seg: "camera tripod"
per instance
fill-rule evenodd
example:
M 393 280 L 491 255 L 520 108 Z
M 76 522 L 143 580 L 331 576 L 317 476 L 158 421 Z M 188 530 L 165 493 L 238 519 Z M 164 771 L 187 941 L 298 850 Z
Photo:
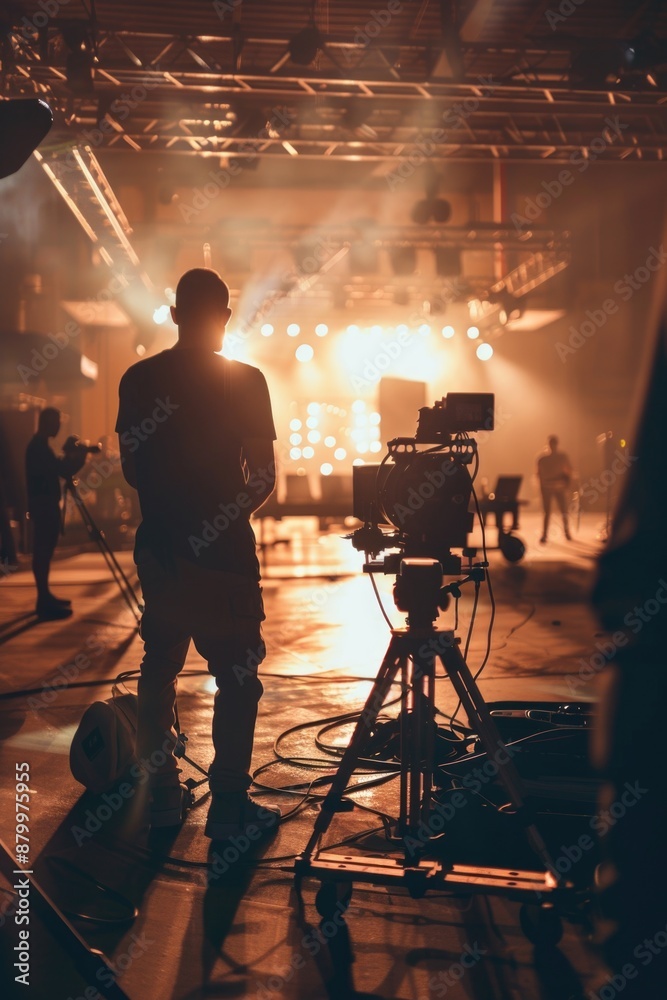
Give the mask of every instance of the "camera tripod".
M 492 719 L 462 653 L 454 630 L 435 630 L 442 581 L 442 565 L 434 559 L 402 559 L 398 581 L 403 609 L 408 611 L 407 629 L 393 629 L 390 643 L 359 720 L 324 801 L 305 850 L 295 861 L 295 883 L 298 891 L 304 876 L 320 878 L 322 885 L 316 902 L 321 916 L 330 916 L 336 905 L 336 883 L 367 882 L 386 885 L 403 885 L 415 899 L 423 896 L 429 889 L 500 894 L 528 902 L 541 902 L 547 897 L 553 901 L 570 888 L 557 872 L 544 841 L 525 802 L 521 779 Z M 435 735 L 435 661 L 440 660 L 489 759 L 498 763 L 498 779 L 503 785 L 529 843 L 545 871 L 518 871 L 447 863 L 423 857 L 429 842 Z M 351 809 L 343 795 L 397 674 L 402 682 L 400 725 L 400 808 L 396 834 L 403 844 L 403 858 L 326 853 L 318 850 L 320 838 L 326 833 L 336 813 Z M 470 579 L 483 579 L 484 569 L 473 567 Z
M 143 611 L 143 606 L 137 597 L 135 590 L 123 569 L 120 565 L 102 530 L 98 527 L 85 503 L 79 493 L 74 479 L 70 476 L 65 482 L 63 490 L 64 500 L 62 518 L 62 530 L 64 535 L 67 495 L 71 496 L 74 503 L 79 511 L 89 536 L 98 546 L 126 604 L 139 625 Z

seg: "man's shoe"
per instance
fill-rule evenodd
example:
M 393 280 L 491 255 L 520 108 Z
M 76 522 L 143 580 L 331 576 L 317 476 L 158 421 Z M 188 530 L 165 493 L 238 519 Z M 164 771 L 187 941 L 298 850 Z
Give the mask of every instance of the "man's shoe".
M 59 603 L 51 602 L 38 603 L 35 610 L 37 615 L 40 620 L 44 621 L 65 619 L 71 617 L 73 613 L 71 608 Z
M 250 841 L 254 841 L 275 831 L 281 818 L 280 809 L 274 806 L 262 806 L 249 797 L 246 793 L 212 794 L 205 831 L 205 835 L 213 840 L 224 840 L 234 836 L 246 835 Z
M 64 607 L 71 607 L 72 601 L 68 599 L 59 598 L 54 595 L 50 595 L 49 600 L 51 602 L 60 605 Z
M 181 783 L 152 788 L 150 792 L 149 813 L 149 820 L 151 828 L 164 828 L 180 825 L 184 820 L 188 810 L 193 803 L 193 796 L 189 787 Z

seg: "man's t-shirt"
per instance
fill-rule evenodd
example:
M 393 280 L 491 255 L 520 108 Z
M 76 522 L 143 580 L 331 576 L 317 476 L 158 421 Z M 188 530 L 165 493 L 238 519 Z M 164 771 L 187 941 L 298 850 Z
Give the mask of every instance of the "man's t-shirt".
M 543 488 L 554 489 L 565 489 L 569 484 L 571 473 L 571 468 L 568 456 L 563 452 L 550 452 L 541 456 L 537 463 L 540 483 Z
M 119 387 L 120 404 L 116 428 L 122 444 L 134 456 L 142 521 L 135 540 L 135 553 L 146 547 L 165 564 L 175 555 L 205 567 L 258 578 L 259 567 L 255 551 L 255 538 L 249 520 L 248 507 L 261 490 L 261 476 L 246 483 L 242 465 L 242 443 L 250 438 L 276 439 L 267 384 L 260 370 L 206 351 L 174 347 L 135 364 L 124 374 Z

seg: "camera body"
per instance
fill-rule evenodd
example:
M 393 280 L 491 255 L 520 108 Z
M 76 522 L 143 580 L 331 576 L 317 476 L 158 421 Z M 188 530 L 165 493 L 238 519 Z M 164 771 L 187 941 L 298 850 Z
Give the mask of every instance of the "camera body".
M 63 445 L 63 452 L 68 457 L 84 457 L 84 461 L 88 454 L 97 454 L 101 453 L 101 444 L 91 445 L 87 442 L 83 442 L 75 435 L 71 435 L 65 441 Z
M 477 458 L 477 444 L 469 435 L 470 431 L 492 430 L 494 425 L 494 395 L 486 393 L 451 393 L 431 407 L 421 408 L 415 438 L 395 438 L 387 444 L 388 453 L 380 464 L 353 466 L 353 514 L 365 524 L 351 537 L 356 548 L 376 555 L 385 548 L 396 547 L 403 549 L 405 556 L 438 558 L 444 565 L 451 563 L 450 548 L 466 548 L 475 513 L 470 507 L 474 487 L 470 467 Z M 394 534 L 384 534 L 379 526 L 396 528 Z M 435 445 L 425 450 L 418 450 L 417 444 Z

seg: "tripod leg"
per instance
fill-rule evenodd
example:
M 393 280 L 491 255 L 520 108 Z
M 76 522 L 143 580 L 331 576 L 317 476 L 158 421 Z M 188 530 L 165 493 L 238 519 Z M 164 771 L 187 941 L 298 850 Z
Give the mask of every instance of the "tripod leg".
M 498 777 L 504 786 L 523 826 L 530 845 L 543 864 L 546 870 L 552 873 L 558 881 L 562 881 L 542 836 L 532 819 L 524 801 L 524 791 L 520 776 L 499 733 L 458 645 L 453 645 L 440 655 L 453 686 L 466 712 L 470 725 L 477 733 L 481 743 L 490 759 L 498 762 Z M 501 762 L 499 758 L 501 752 L 505 759 Z
M 327 830 L 340 804 L 350 779 L 357 764 L 361 749 L 376 720 L 381 708 L 389 693 L 401 661 L 400 639 L 393 635 L 360 717 L 356 725 L 350 742 L 343 755 L 329 792 L 323 801 L 309 841 L 302 855 L 306 860 L 312 855 L 319 839 Z

